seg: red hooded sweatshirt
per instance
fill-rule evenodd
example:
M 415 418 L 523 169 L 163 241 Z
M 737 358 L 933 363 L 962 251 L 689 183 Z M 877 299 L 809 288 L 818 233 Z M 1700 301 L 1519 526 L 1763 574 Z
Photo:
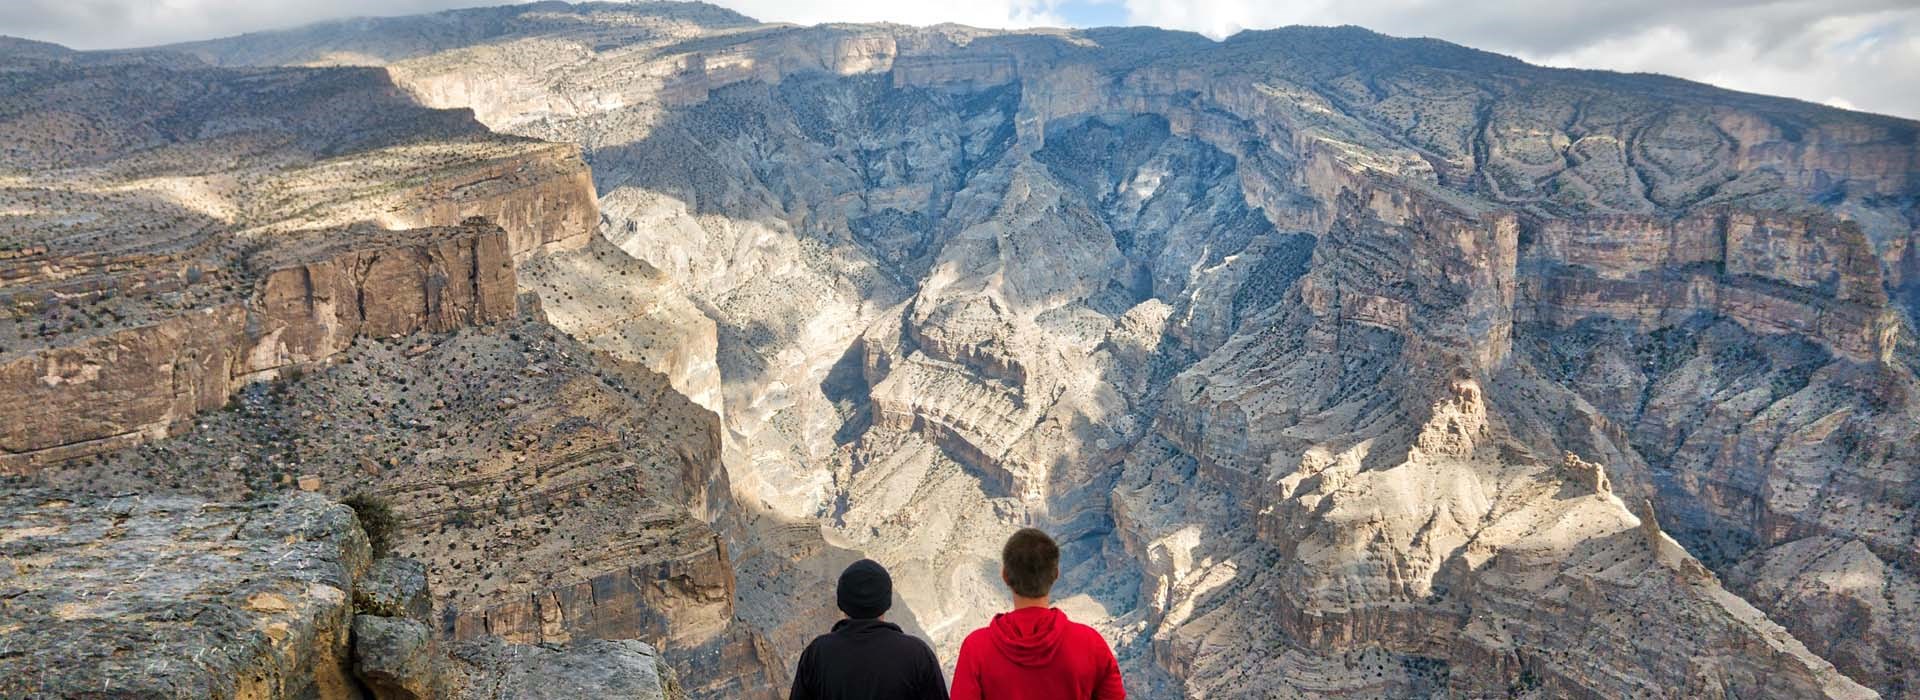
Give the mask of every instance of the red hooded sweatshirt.
M 1091 627 L 1070 621 L 1062 611 L 1052 608 L 1030 607 L 996 615 L 990 624 L 971 633 L 963 643 L 957 663 L 951 697 L 956 700 L 1124 700 L 1125 693 L 1115 658 L 1106 641 Z

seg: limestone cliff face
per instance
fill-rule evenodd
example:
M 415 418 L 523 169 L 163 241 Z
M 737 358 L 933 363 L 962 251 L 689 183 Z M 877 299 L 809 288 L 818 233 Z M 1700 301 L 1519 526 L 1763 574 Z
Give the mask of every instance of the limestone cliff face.
M 78 492 L 163 492 L 238 500 L 298 489 L 376 505 L 386 516 L 381 545 L 416 557 L 435 589 L 416 621 L 353 621 L 353 635 L 379 644 L 355 652 L 376 697 L 486 697 L 596 693 L 567 672 L 601 674 L 609 692 L 645 689 L 655 667 L 667 663 L 698 672 L 690 686 L 704 697 L 764 697 L 785 678 L 764 658 L 762 637 L 735 619 L 733 565 L 711 522 L 731 511 L 715 419 L 658 375 L 557 340 L 515 267 L 539 270 L 587 244 L 600 219 L 591 178 L 578 147 L 489 134 L 464 111 L 422 109 L 376 70 L 219 70 L 173 54 L 129 54 L 122 64 L 71 51 L 21 65 L 0 100 L 32 117 L 0 124 L 12 147 L 2 155 L 24 175 L 0 196 L 14 212 L 0 269 L 6 409 L 0 468 Z M 421 686 L 421 638 L 451 645 L 466 695 Z M 101 137 L 96 149 L 74 149 L 62 139 L 65 119 Z M 104 96 L 125 94 L 126 113 L 101 108 Z M 538 652 L 498 647 L 501 641 L 551 645 Z
M 29 472 L 42 463 L 123 446 L 147 437 L 163 436 L 174 422 L 224 404 L 235 380 L 238 351 L 244 347 L 244 309 L 236 304 L 219 307 L 78 344 L 11 357 L 0 371 L 9 396 L 18 398 L 5 403 L 5 470 L 11 473 Z M 127 397 L 122 401 L 106 400 L 114 396 Z
M 418 20 L 438 27 L 496 18 L 497 33 L 457 47 L 398 47 L 375 60 L 426 105 L 469 108 L 489 127 L 585 147 L 606 216 L 608 250 L 540 274 L 544 302 L 567 306 L 565 328 L 711 392 L 726 429 L 721 451 L 737 498 L 890 564 L 915 621 L 946 654 L 999 603 L 992 563 L 999 537 L 1018 523 L 1043 523 L 1067 542 L 1066 607 L 1102 625 L 1146 695 L 1858 696 L 1896 688 L 1897 616 L 1877 624 L 1871 651 L 1804 646 L 1838 600 L 1803 582 L 1786 591 L 1717 579 L 1754 549 L 1718 556 L 1704 534 L 1721 528 L 1766 547 L 1818 533 L 1860 543 L 1886 564 L 1804 565 L 1807 578 L 1866 566 L 1896 589 L 1911 528 L 1880 517 L 1912 509 L 1891 495 L 1914 474 L 1893 427 L 1909 409 L 1911 310 L 1903 307 L 1918 147 L 1913 123 L 1798 105 L 1665 79 L 1557 72 L 1437 42 L 1393 40 L 1350 28 L 1248 32 L 1225 42 L 1145 29 L 1004 33 L 949 28 L 756 26 L 694 8 L 553 8 L 535 12 L 483 10 Z M 784 628 L 777 594 L 741 595 L 788 661 L 805 637 Z M 292 34 L 314 58 L 380 33 Z M 664 330 L 691 307 L 714 324 L 710 366 L 705 332 Z M 211 50 L 230 63 L 289 60 L 229 42 Z M 1810 505 L 1828 496 L 1871 511 L 1857 518 Z M 779 590 L 760 574 L 741 569 L 741 590 Z M 548 11 L 592 27 L 561 29 L 531 18 Z M 1812 560 L 1780 553 L 1753 567 Z
M 1630 320 L 1649 331 L 1701 313 L 1726 317 L 1760 334 L 1808 336 L 1840 355 L 1861 362 L 1891 362 L 1900 330 L 1899 311 L 1889 305 L 1881 270 L 1870 243 L 1857 226 L 1827 217 L 1723 211 L 1697 214 L 1676 220 L 1621 216 L 1547 222 L 1537 233 L 1527 262 L 1540 273 L 1524 296 L 1539 301 L 1529 319 L 1565 327 L 1588 317 Z
M 1898 626 L 1900 602 L 1914 594 L 1904 569 L 1911 560 L 1910 532 L 1896 521 L 1911 506 L 1903 491 L 1887 485 L 1901 480 L 1911 456 L 1913 382 L 1900 366 L 1844 360 L 1814 338 L 1759 335 L 1728 319 L 1698 318 L 1647 333 L 1592 319 L 1559 332 L 1546 332 L 1537 364 L 1589 402 L 1555 419 L 1563 440 L 1627 445 L 1616 480 L 1653 500 L 1672 534 L 1724 576 L 1730 589 L 1741 593 L 1817 649 L 1829 649 L 1840 668 L 1883 689 L 1912 683 L 1903 659 L 1911 658 L 1911 645 L 1887 636 L 1871 657 L 1829 646 L 1824 632 L 1838 619 L 1853 619 L 1865 639 L 1880 639 Z M 1880 590 L 1874 605 L 1855 604 L 1851 597 Z
M 1113 505 L 1125 550 L 1149 564 L 1144 585 L 1154 658 L 1184 680 L 1185 692 L 1212 694 L 1264 676 L 1300 677 L 1299 692 L 1354 695 L 1450 693 L 1474 696 L 1521 690 L 1552 696 L 1737 696 L 1749 693 L 1857 697 L 1867 694 L 1750 605 L 1726 592 L 1676 543 L 1614 496 L 1605 468 L 1572 454 L 1555 460 L 1534 413 L 1555 402 L 1523 362 L 1510 361 L 1507 347 L 1530 340 L 1512 324 L 1519 231 L 1512 221 L 1446 216 L 1447 205 L 1414 197 L 1406 208 L 1349 208 L 1318 242 L 1315 264 L 1294 288 L 1298 304 L 1282 304 L 1173 381 L 1154 432 L 1128 456 Z M 1741 647 L 1738 660 L 1685 662 L 1638 649 Z M 1297 646 L 1263 654 L 1248 639 L 1287 639 Z M 1683 629 L 1647 634 L 1652 620 L 1689 619 Z M 1362 191 L 1353 200 L 1380 201 Z
M 496 223 L 508 232 L 508 247 L 515 261 L 522 261 L 541 251 L 576 249 L 587 244 L 600 220 L 590 171 L 575 148 L 553 143 L 519 157 L 437 172 L 423 185 L 391 196 L 395 204 L 381 219 L 384 224 L 398 228 L 452 225 L 476 216 Z
M 702 697 L 762 697 L 785 680 L 765 655 L 761 636 L 737 620 L 732 554 L 712 523 L 732 510 L 726 476 L 720 469 L 718 419 L 670 387 L 666 378 L 631 364 L 601 358 L 526 315 L 505 323 L 382 340 L 363 338 L 297 379 L 287 378 L 243 389 L 229 409 L 201 416 L 180 436 L 41 470 L 34 478 L 73 491 L 106 492 L 145 489 L 230 499 L 295 488 L 380 503 L 390 521 L 385 546 L 420 562 L 433 589 L 427 629 L 450 643 L 487 637 L 518 644 L 560 644 L 598 639 L 647 641 L 687 677 L 686 688 Z
M 164 435 L 203 410 L 220 406 L 245 381 L 324 361 L 358 338 L 445 330 L 514 317 L 517 262 L 543 251 L 583 246 L 599 218 L 590 175 L 576 147 L 491 135 L 464 111 L 422 109 L 378 70 L 229 70 L 170 53 L 22 53 L 0 100 L 21 117 L 0 125 L 9 148 L 0 158 L 21 176 L 0 195 L 11 211 L 0 265 L 0 323 L 8 340 L 0 350 L 6 393 L 32 403 L 10 403 L 0 448 L 0 469 L 15 472 Z M 56 406 L 53 416 L 26 406 Z
M 762 650 L 762 637 L 737 619 L 732 554 L 713 524 L 732 510 L 726 475 L 721 469 L 718 418 L 671 388 L 666 378 L 635 365 L 600 357 L 538 320 L 531 309 L 509 322 L 387 339 L 362 338 L 305 375 L 244 388 L 228 410 L 202 415 L 178 437 L 41 470 L 35 478 L 63 489 L 92 492 L 148 489 L 227 499 L 295 488 L 381 503 L 391 519 L 386 546 L 421 563 L 433 589 L 429 630 L 451 643 L 493 637 L 517 644 L 561 644 L 597 639 L 646 641 L 686 677 L 686 688 L 702 697 L 764 697 L 784 680 Z
M 511 319 L 516 315 L 516 281 L 505 231 L 482 220 L 473 220 L 463 229 L 417 229 L 398 234 L 372 233 L 313 242 L 320 250 L 275 250 L 255 264 L 265 268 L 258 290 L 247 306 L 258 315 L 248 323 L 260 339 L 247 351 L 247 371 L 257 372 L 322 359 L 344 350 L 355 338 L 406 335 L 421 331 L 442 332 Z
M 462 226 L 395 232 L 342 232 L 350 240 L 297 241 L 257 257 L 256 292 L 248 299 L 200 309 L 67 345 L 18 354 L 0 365 L 0 390 L 17 399 L 0 412 L 6 426 L 0 465 L 12 473 L 31 471 L 38 465 L 125 445 L 144 437 L 163 436 L 201 411 L 222 406 L 236 389 L 257 375 L 313 365 L 337 354 L 357 338 L 439 331 L 511 318 L 515 313 L 515 276 L 504 230 L 477 220 Z
M 452 583 L 453 625 L 548 639 L 630 626 L 705 639 L 689 681 L 706 697 L 778 690 L 779 671 L 823 625 L 824 600 L 795 600 L 856 552 L 888 563 L 903 598 L 898 616 L 948 657 L 1003 602 L 993 562 L 1003 535 L 1022 523 L 1051 528 L 1066 546 L 1060 604 L 1114 641 L 1136 695 L 1163 696 L 1865 697 L 1913 687 L 1906 620 L 1913 562 L 1915 193 L 1920 125 L 1668 80 L 1546 69 L 1436 41 L 1390 39 L 1352 28 L 1249 31 L 1226 41 L 1147 29 L 999 32 L 957 28 L 768 26 L 704 5 L 538 5 L 311 28 L 187 47 L 228 66 L 314 62 L 382 65 L 396 92 L 516 135 L 578 144 L 601 209 L 597 241 L 543 233 L 510 245 L 555 325 L 713 410 L 717 437 L 684 462 L 628 457 L 607 435 L 675 433 L 673 425 L 606 417 L 628 405 L 587 384 L 560 410 L 508 419 L 512 462 L 416 439 L 456 480 L 376 461 L 381 478 L 417 491 L 413 544 Z M 559 525 L 531 515 L 509 483 L 558 492 L 556 473 L 624 495 L 625 460 L 672 465 L 633 474 L 707 473 L 710 525 L 675 515 L 653 529 L 606 521 L 590 485 Z M 466 493 L 504 502 L 480 531 L 523 539 L 545 527 L 649 554 L 596 559 L 600 546 L 566 545 L 580 570 L 500 583 L 494 553 L 435 551 L 427 529 L 478 515 Z M 328 188 L 328 214 L 413 215 L 387 193 Z M 344 392 L 429 435 L 444 424 L 368 390 Z M 469 416 L 449 436 L 496 430 Z M 1868 630 L 1843 644 L 1830 638 L 1842 626 Z

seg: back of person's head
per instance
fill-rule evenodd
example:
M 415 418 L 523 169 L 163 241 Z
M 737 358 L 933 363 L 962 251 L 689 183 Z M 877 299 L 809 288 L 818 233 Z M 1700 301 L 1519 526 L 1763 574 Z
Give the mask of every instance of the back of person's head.
M 1015 594 L 1025 598 L 1046 598 L 1059 575 L 1058 567 L 1060 552 L 1057 544 L 1045 533 L 1035 528 L 1024 528 L 1015 532 L 1006 542 L 1002 551 L 1003 577 L 1008 586 Z
M 839 577 L 836 594 L 838 607 L 852 619 L 875 619 L 881 617 L 890 607 L 892 600 L 891 577 L 883 566 L 868 559 L 861 559 L 848 566 Z

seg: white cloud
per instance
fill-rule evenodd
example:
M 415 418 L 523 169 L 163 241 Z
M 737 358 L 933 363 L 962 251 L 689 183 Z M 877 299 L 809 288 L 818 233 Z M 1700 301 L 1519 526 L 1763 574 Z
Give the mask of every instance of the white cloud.
M 1056 12 L 1058 0 L 963 0 L 956 2 L 932 2 L 921 0 L 720 0 L 716 3 L 760 20 L 811 24 L 831 22 L 889 22 L 918 25 L 952 23 L 991 28 L 1002 28 L 1063 25 L 1068 23 Z
M 1551 65 L 1669 73 L 1739 90 L 1789 96 L 1839 107 L 1920 117 L 1920 8 L 1816 19 L 1797 31 L 1778 36 L 1757 32 L 1734 34 L 1709 42 L 1676 27 L 1665 27 L 1537 58 Z
M 1617 0 L 1602 2 L 1556 2 L 1549 0 L 1312 0 L 1269 2 L 1260 0 L 1125 0 L 1130 22 L 1193 30 L 1221 39 L 1243 28 L 1265 28 L 1293 24 L 1355 24 L 1398 36 L 1430 36 L 1555 66 L 1665 73 L 1739 90 L 1777 95 L 1920 118 L 1920 7 L 1911 0 Z
M 1666 73 L 1729 87 L 1920 118 L 1920 4 L 1915 0 L 717 0 L 721 4 L 763 20 L 796 22 L 885 21 L 913 24 L 952 22 L 987 27 L 1062 25 L 1094 8 L 1124 6 L 1127 23 L 1192 30 L 1223 38 L 1243 29 L 1298 24 L 1354 24 L 1400 36 L 1431 36 L 1550 65 Z M 61 42 L 79 48 L 124 47 L 200 39 L 355 15 L 398 15 L 485 4 L 485 0 L 0 0 L 0 33 Z
M 153 0 L 0 0 L 0 33 L 57 42 L 79 49 L 145 46 L 218 37 L 252 31 L 292 27 L 323 20 L 357 16 L 397 16 L 464 7 L 510 4 L 511 0 Z M 1060 0 L 965 0 L 958 2 L 930 2 L 923 0 L 721 0 L 716 3 L 765 21 L 783 21 L 807 24 L 827 22 L 892 22 L 910 24 L 958 23 L 991 28 L 1021 27 L 1068 24 L 1053 10 Z
M 304 0 L 0 0 L 0 33 L 56 42 L 80 49 L 135 47 L 202 39 L 258 30 L 289 27 L 327 19 L 355 16 L 412 14 L 486 3 L 469 0 L 327 0 L 321 3 Z

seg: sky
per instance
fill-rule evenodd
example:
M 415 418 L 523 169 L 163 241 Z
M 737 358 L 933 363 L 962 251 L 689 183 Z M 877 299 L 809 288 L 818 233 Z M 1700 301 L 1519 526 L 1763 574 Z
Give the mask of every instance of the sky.
M 1746 91 L 1788 96 L 1841 107 L 1920 118 L 1920 0 L 958 0 L 716 0 L 720 4 L 762 20 L 808 23 L 835 21 L 954 22 L 986 27 L 1151 25 L 1225 38 L 1240 30 L 1298 24 L 1321 25 L 1355 24 L 1391 35 L 1434 37 L 1547 65 L 1663 73 Z M 500 0 L 0 0 L 0 34 L 53 41 L 77 48 L 121 48 L 216 37 L 346 16 L 411 14 L 465 6 L 500 4 Z

